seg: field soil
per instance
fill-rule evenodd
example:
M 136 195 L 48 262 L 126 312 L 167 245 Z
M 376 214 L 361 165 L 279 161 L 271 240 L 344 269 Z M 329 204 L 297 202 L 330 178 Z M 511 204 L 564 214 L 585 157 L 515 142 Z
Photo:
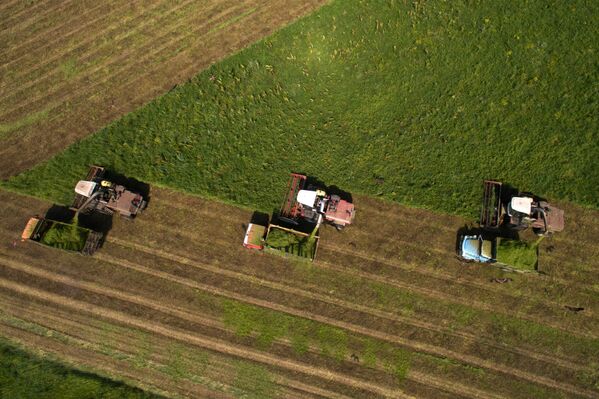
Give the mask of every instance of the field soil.
M 34 2 L 8 1 L 0 5 L 0 136 L 0 179 L 12 176 L 52 156 L 76 141 L 98 130 L 110 122 L 196 75 L 200 70 L 256 41 L 322 5 L 326 0 L 246 0 L 240 1 L 220 0 L 198 1 L 182 0 L 174 2 L 165 0 L 139 1 L 112 0 L 103 2 L 42 0 Z
M 0 231 L 0 333 L 13 341 L 86 369 L 170 396 L 211 397 L 298 397 L 321 398 L 367 397 L 492 398 L 568 397 L 599 398 L 599 314 L 597 274 L 599 270 L 599 212 L 559 203 L 567 212 L 566 230 L 541 244 L 539 265 L 543 274 L 510 274 L 493 267 L 461 262 L 455 257 L 456 232 L 467 223 L 461 218 L 414 209 L 355 195 L 357 222 L 342 233 L 326 226 L 322 231 L 316 262 L 310 263 L 247 250 L 241 244 L 251 211 L 162 189 L 152 189 L 150 207 L 133 222 L 116 218 L 103 247 L 91 258 L 17 240 L 28 216 L 45 213 L 51 203 L 1 190 Z M 274 340 L 265 341 L 250 326 L 244 333 L 232 326 L 227 308 L 246 309 L 236 327 L 248 326 L 250 314 L 283 315 L 300 327 L 311 322 L 323 331 L 335 331 L 345 347 L 336 353 L 339 342 L 331 344 L 333 355 L 311 343 L 298 351 L 292 337 L 273 333 Z M 398 377 L 397 368 L 388 367 L 388 354 L 398 350 L 410 358 L 407 371 Z M 357 343 L 371 343 L 378 357 L 369 360 L 369 352 Z M 494 283 L 496 277 L 509 277 L 509 283 Z

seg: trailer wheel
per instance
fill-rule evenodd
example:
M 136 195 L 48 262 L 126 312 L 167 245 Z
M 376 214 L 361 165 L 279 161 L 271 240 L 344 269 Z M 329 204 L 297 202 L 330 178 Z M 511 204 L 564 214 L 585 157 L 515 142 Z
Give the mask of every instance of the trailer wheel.
M 341 232 L 345 227 L 345 225 L 335 224 L 334 223 L 334 227 L 335 227 L 337 231 Z

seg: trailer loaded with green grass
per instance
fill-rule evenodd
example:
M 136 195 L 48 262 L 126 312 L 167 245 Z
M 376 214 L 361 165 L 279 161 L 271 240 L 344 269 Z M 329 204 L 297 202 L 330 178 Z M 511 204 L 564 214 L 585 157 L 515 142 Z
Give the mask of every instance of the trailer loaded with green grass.
M 466 234 L 460 237 L 460 243 L 458 249 L 458 254 L 463 260 L 494 264 L 508 270 L 523 272 L 532 272 L 537 271 L 538 263 L 538 247 L 543 236 L 533 243 L 528 243 L 524 241 L 501 237 L 486 238 L 481 234 Z
M 45 246 L 73 252 L 78 252 L 85 255 L 92 255 L 100 246 L 103 235 L 101 232 L 95 232 L 90 229 L 79 226 L 76 217 L 70 224 L 38 217 L 31 217 L 22 233 L 22 240 L 29 240 Z
M 266 226 L 250 223 L 247 229 L 244 241 L 245 248 L 257 249 L 284 255 L 285 256 L 295 256 L 313 261 L 316 256 L 319 237 L 317 234 L 318 230 L 316 229 L 310 234 L 309 234 L 273 224 Z

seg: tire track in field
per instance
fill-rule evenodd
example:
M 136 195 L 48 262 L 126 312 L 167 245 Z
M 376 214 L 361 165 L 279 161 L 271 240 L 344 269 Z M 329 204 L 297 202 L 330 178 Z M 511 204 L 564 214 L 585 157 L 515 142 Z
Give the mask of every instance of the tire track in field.
M 164 374 L 154 370 L 145 370 L 141 372 L 134 369 L 123 360 L 118 360 L 111 357 L 81 348 L 65 345 L 47 337 L 43 337 L 28 331 L 0 323 L 0 334 L 6 337 L 33 352 L 43 351 L 51 353 L 53 357 L 67 363 L 72 368 L 90 372 L 110 379 L 116 381 L 124 380 L 129 385 L 137 387 L 147 392 L 157 393 L 162 396 L 169 397 L 168 392 L 189 397 L 190 393 L 204 397 L 225 399 L 233 397 L 215 391 L 211 391 L 199 384 L 194 384 L 193 389 L 186 389 L 182 386 L 181 381 L 175 382 L 164 378 Z M 157 386 L 155 381 L 160 381 L 161 388 Z
M 282 305 L 277 309 L 271 304 L 262 300 L 258 300 L 251 298 L 254 305 L 278 310 L 287 313 L 321 322 L 375 338 L 397 343 L 409 347 L 414 347 L 414 345 L 406 342 L 397 342 L 397 339 L 390 339 L 389 334 L 379 333 L 374 334 L 364 329 L 361 331 L 356 331 L 355 325 L 349 323 L 333 321 L 333 325 L 330 318 L 319 316 L 315 317 L 311 315 L 309 317 L 307 312 L 288 308 Z M 189 320 L 216 328 L 220 328 L 220 325 L 209 319 L 202 318 L 189 314 L 187 318 L 185 312 L 179 312 L 175 313 L 167 308 L 160 305 L 153 305 L 151 301 L 141 302 L 133 297 L 129 298 L 124 296 L 120 299 L 149 307 L 154 307 L 155 309 L 168 314 L 170 313 L 185 320 Z M 439 379 L 436 383 L 440 385 L 437 388 L 459 394 L 479 398 L 485 398 L 490 397 L 489 393 L 482 393 L 474 388 L 465 387 L 457 392 L 455 387 L 460 385 L 455 383 L 448 385 Z M 249 302 L 248 297 L 240 294 L 232 293 L 216 288 L 197 283 L 193 284 L 188 279 L 180 278 L 176 278 L 181 282 L 185 281 L 188 286 L 205 290 L 206 286 L 214 294 L 227 297 L 245 302 Z M 138 271 L 144 271 L 145 267 L 126 261 L 113 260 L 112 262 L 119 266 L 124 267 L 133 268 Z M 414 377 L 415 381 L 425 384 L 431 384 L 431 376 L 418 373 L 414 375 L 411 372 L 409 378 Z M 69 278 L 61 279 L 64 284 L 76 286 L 78 283 Z M 110 289 L 97 288 L 99 293 L 103 295 L 109 295 Z M 445 357 L 456 358 L 450 352 L 446 351 L 440 356 Z M 95 287 L 82 285 L 81 288 L 91 290 Z M 45 275 L 39 274 L 46 278 L 52 278 L 51 274 Z M 517 373 L 513 376 L 519 377 L 523 377 Z M 119 295 L 117 291 L 113 291 L 114 295 Z M 424 352 L 433 353 L 429 350 Z M 171 276 L 167 273 L 161 272 L 162 273 Z M 463 357 L 460 361 L 464 362 Z M 169 277 L 169 280 L 175 280 Z M 25 266 L 25 268 L 32 269 Z
M 500 309 L 495 307 L 496 303 L 490 304 L 484 301 L 472 299 L 466 299 L 440 291 L 405 283 L 395 277 L 381 276 L 342 265 L 341 266 L 322 260 L 322 251 L 320 258 L 316 263 L 324 268 L 340 273 L 345 273 L 356 277 L 363 278 L 380 283 L 394 286 L 409 292 L 413 292 L 419 295 L 436 299 L 440 301 L 459 304 L 492 313 L 499 313 L 514 318 L 509 309 Z M 518 318 L 549 326 L 571 334 L 594 339 L 598 338 L 590 333 L 570 325 L 566 327 L 559 325 L 529 314 L 519 314 Z M 440 284 L 452 283 L 466 288 L 470 287 L 470 281 L 455 281 L 455 277 L 450 276 L 446 278 L 435 276 L 435 272 L 412 270 L 424 277 L 439 280 Z M 380 260 L 363 253 L 349 250 L 337 250 L 336 252 L 344 254 L 353 258 L 358 258 L 393 267 L 388 261 Z M 185 236 L 198 237 L 195 235 L 163 224 L 159 227 L 168 231 Z M 212 238 L 211 245 L 217 245 L 230 249 L 230 242 Z M 151 223 L 156 229 L 156 222 L 152 222 L 139 220 L 138 223 L 142 224 Z M 507 293 L 506 296 L 516 300 L 517 298 Z M 589 319 L 596 320 L 591 316 L 583 316 Z M 321 247 L 327 248 L 326 244 Z M 557 305 L 561 310 L 561 305 Z
M 46 124 L 64 117 L 60 112 L 52 112 L 65 105 L 67 100 L 69 104 L 78 104 L 90 95 L 94 88 L 109 84 L 114 86 L 118 84 L 117 78 L 124 76 L 129 71 L 138 68 L 150 59 L 158 57 L 163 52 L 172 51 L 174 44 L 202 34 L 202 30 L 207 36 L 210 32 L 204 32 L 209 28 L 211 23 L 216 24 L 229 15 L 228 13 L 236 12 L 238 8 L 230 8 L 225 12 L 212 19 L 192 32 L 181 34 L 176 32 L 184 23 L 176 26 L 161 35 L 161 38 L 177 34 L 157 48 L 154 42 L 148 43 L 143 47 L 137 48 L 136 51 L 144 53 L 135 64 L 123 64 L 109 75 L 101 79 L 96 79 L 92 84 L 86 85 L 84 90 L 73 92 L 64 88 L 60 89 L 61 85 L 76 87 L 92 75 L 100 70 L 118 63 L 131 57 L 126 54 L 118 58 L 109 58 L 104 61 L 109 63 L 99 64 L 70 80 L 61 82 L 60 85 L 52 85 L 53 94 L 49 95 L 45 92 L 34 97 L 28 96 L 22 96 L 28 98 L 19 104 L 14 105 L 12 109 L 4 108 L 4 115 L 16 115 L 28 108 L 34 108 L 39 101 L 48 106 L 43 110 L 56 116 L 44 119 Z M 128 86 L 135 87 L 138 82 L 157 71 L 145 68 L 143 73 L 137 74 L 135 78 L 125 81 Z M 167 63 L 172 64 L 175 57 L 161 62 L 161 65 Z M 144 92 L 138 98 L 147 98 L 148 94 Z M 146 48 L 151 48 L 153 51 L 141 51 Z M 156 87 L 162 87 L 164 83 L 159 83 Z M 97 97 L 97 93 L 90 96 L 90 98 Z M 160 70 L 160 65 L 156 65 L 157 70 Z
M 453 295 L 440 291 L 433 291 L 427 288 L 417 287 L 403 283 L 398 280 L 394 277 L 388 277 L 383 278 L 361 270 L 353 269 L 347 273 L 357 273 L 363 276 L 371 276 L 379 281 L 389 280 L 406 287 L 414 287 L 413 290 L 428 296 L 427 292 L 434 292 L 434 295 L 446 297 L 447 301 L 478 308 L 482 310 L 495 312 L 510 316 L 508 309 L 500 309 L 489 303 L 469 298 L 465 300 Z M 365 253 L 347 249 L 343 249 L 326 244 L 318 247 L 349 256 L 353 258 L 358 258 L 402 270 L 403 266 L 397 266 L 392 262 L 371 256 Z M 478 288 L 476 283 L 471 280 L 466 280 L 456 281 L 454 276 L 448 275 L 443 277 L 442 273 L 432 272 L 415 267 L 409 270 L 425 277 L 438 280 L 440 284 L 444 284 L 448 283 L 462 286 L 466 288 L 471 286 Z M 526 314 L 519 314 L 518 317 L 524 319 L 547 325 L 560 330 L 589 338 L 599 338 L 591 333 L 572 326 L 565 327 L 540 318 L 537 316 Z M 595 321 L 597 320 L 593 311 L 590 308 L 588 314 L 578 315 L 583 318 Z M 329 267 L 334 267 L 340 270 L 338 266 L 334 266 L 331 262 L 322 261 L 322 255 L 318 261 L 319 265 L 325 264 Z M 516 300 L 521 298 L 513 296 L 508 292 L 494 291 Z M 546 302 L 555 304 L 556 308 L 561 310 L 564 305 L 548 299 Z M 566 286 L 566 281 L 553 277 L 553 279 L 559 281 Z M 521 297 L 534 300 L 534 298 L 523 294 Z M 482 290 L 492 291 L 481 287 Z
M 229 332 L 222 322 L 211 317 L 199 316 L 193 313 L 172 307 L 164 306 L 158 302 L 142 298 L 138 295 L 129 294 L 93 283 L 87 282 L 80 282 L 68 277 L 49 272 L 17 262 L 1 259 L 0 264 L 4 265 L 38 277 L 98 294 L 115 298 L 127 302 L 133 303 L 177 317 L 184 320 L 203 325 L 226 332 Z M 501 398 L 491 393 L 457 383 L 439 379 L 431 375 L 416 371 L 411 371 L 406 378 L 425 385 L 433 386 L 444 391 L 456 394 L 465 395 L 474 398 Z M 125 262 L 112 258 L 109 262 L 122 267 Z M 283 340 L 284 345 L 291 350 L 291 345 L 289 341 Z M 380 372 L 387 373 L 378 367 L 374 368 Z M 138 268 L 143 266 L 137 264 Z
M 437 324 L 429 323 L 415 319 L 402 316 L 367 306 L 311 291 L 268 280 L 263 277 L 257 277 L 211 265 L 206 263 L 201 263 L 192 259 L 172 254 L 165 255 L 165 251 L 152 248 L 110 237 L 108 242 L 127 248 L 142 252 L 174 262 L 203 270 L 226 277 L 257 285 L 336 306 L 349 310 L 357 310 L 363 313 L 386 320 L 392 321 L 441 334 L 458 337 L 471 342 L 483 342 L 488 346 L 504 351 L 509 352 L 559 366 L 565 369 L 576 371 L 587 370 L 587 367 L 562 358 L 558 358 L 554 355 L 536 352 L 522 348 L 501 346 L 479 335 L 475 335 L 464 332 L 448 331 Z M 104 253 L 98 253 L 97 258 L 113 264 L 118 265 L 118 260 Z
M 1 99 L 2 103 L 10 104 L 12 108 L 5 108 L 0 118 L 4 118 L 11 114 L 18 114 L 24 108 L 31 108 L 30 105 L 38 103 L 42 99 L 49 103 L 64 102 L 71 95 L 65 88 L 70 87 L 76 87 L 103 69 L 116 65 L 121 66 L 99 82 L 85 86 L 92 92 L 91 87 L 95 87 L 107 80 L 122 74 L 131 68 L 142 65 L 144 61 L 154 57 L 162 51 L 171 47 L 171 43 L 180 41 L 188 37 L 193 37 L 203 28 L 209 26 L 217 18 L 235 12 L 249 0 L 243 0 L 240 7 L 234 6 L 227 9 L 199 25 L 200 28 L 192 32 L 182 33 L 178 32 L 179 28 L 187 24 L 188 20 L 180 21 L 173 25 L 169 24 L 163 25 L 149 19 L 136 29 L 125 32 L 121 39 L 125 39 L 147 26 L 156 26 L 164 28 L 153 31 L 155 35 L 152 39 L 145 41 L 143 45 L 134 49 L 138 54 L 143 54 L 133 65 L 126 62 L 132 56 L 125 52 L 116 57 L 109 57 L 102 63 L 87 69 L 72 79 L 68 80 L 61 79 L 60 83 L 53 84 L 49 90 L 45 90 L 36 96 L 31 96 L 16 104 L 9 102 L 13 98 L 23 98 L 28 89 L 33 88 L 39 89 L 39 83 L 45 81 L 51 84 L 50 78 L 62 73 L 58 65 L 46 74 L 23 85 L 18 89 Z M 97 54 L 104 48 L 112 48 L 119 43 L 111 41 L 97 48 L 91 48 L 92 52 L 85 57 L 78 59 L 83 65 L 92 55 Z M 193 0 L 186 0 L 175 7 L 170 8 L 168 13 L 162 16 L 161 20 L 166 19 L 184 7 L 196 4 Z M 154 51 L 157 41 L 172 34 L 178 34 L 175 38 L 168 40 Z M 157 2 L 152 11 L 164 3 Z M 144 14 L 140 14 L 138 18 L 143 19 Z M 66 55 L 72 50 L 67 50 Z
M 197 43 L 179 54 L 174 54 L 168 62 L 154 67 L 150 70 L 136 74 L 136 78 L 128 80 L 119 86 L 114 82 L 101 82 L 105 87 L 101 90 L 97 90 L 98 94 L 90 95 L 85 93 L 77 98 L 78 103 L 57 104 L 58 108 L 44 120 L 44 126 L 57 134 L 43 138 L 46 144 L 43 157 L 47 157 L 63 149 L 65 145 L 78 139 L 102 127 L 97 121 L 103 120 L 107 122 L 113 118 L 118 109 L 118 114 L 132 111 L 131 104 L 142 104 L 148 101 L 149 96 L 162 93 L 173 85 L 196 74 L 198 70 L 227 55 L 217 44 L 224 39 L 227 48 L 236 51 L 281 27 L 273 24 L 285 24 L 303 16 L 297 12 L 316 9 L 324 0 L 313 0 L 301 7 L 294 3 L 294 8 L 282 10 L 284 4 L 276 3 L 268 13 L 260 11 L 253 14 L 249 22 L 245 18 L 237 20 L 226 28 L 227 35 L 218 30 L 205 37 L 201 45 Z M 39 161 L 41 154 L 28 154 L 26 143 L 38 140 L 39 130 L 32 125 L 19 130 L 17 136 L 7 141 L 12 150 L 1 151 L 0 158 L 15 159 L 19 162 L 3 165 L 7 169 L 1 174 L 7 177 Z M 93 122 L 85 123 L 79 120 L 81 115 L 89 112 L 98 116 Z M 104 106 L 105 102 L 99 101 L 105 96 L 115 99 L 117 106 Z M 73 129 L 65 129 L 64 122 L 75 121 L 82 127 Z M 155 84 L 156 79 L 149 79 L 148 76 L 159 76 L 163 79 L 160 84 Z M 139 90 L 140 83 L 147 89 Z M 81 102 L 82 99 L 87 99 L 87 102 Z M 74 104 L 74 109 L 69 108 Z M 176 68 L 178 64 L 183 66 Z M 110 83 L 110 87 L 105 86 Z
M 1 68 L 7 69 L 24 58 L 29 57 L 34 53 L 41 52 L 45 49 L 49 49 L 58 48 L 65 51 L 58 53 L 53 53 L 52 57 L 44 58 L 43 62 L 38 63 L 35 65 L 38 70 L 69 53 L 74 51 L 98 38 L 99 35 L 104 35 L 116 29 L 122 28 L 122 25 L 104 25 L 104 28 L 99 31 L 92 31 L 93 35 L 88 34 L 84 40 L 77 43 L 77 47 L 64 49 L 59 47 L 54 46 L 62 41 L 66 43 L 68 38 L 77 33 L 87 30 L 96 23 L 107 22 L 123 9 L 135 4 L 138 0 L 131 0 L 130 3 L 124 1 L 120 7 L 110 7 L 114 3 L 99 2 L 97 6 L 86 12 L 78 15 L 75 21 L 71 20 L 67 21 L 69 23 L 51 27 L 45 31 L 40 32 L 19 43 L 18 47 L 11 48 L 11 51 L 14 55 L 10 61 L 2 65 Z M 94 13 L 97 9 L 105 6 L 109 6 L 109 11 L 89 20 L 87 18 L 88 14 Z M 45 36 L 59 32 L 67 26 L 75 28 L 47 41 L 42 40 Z M 21 79 L 34 69 L 28 70 L 21 70 L 19 75 L 15 75 L 15 79 Z M 30 49 L 26 47 L 33 43 L 41 46 Z M 86 22 L 82 24 L 77 24 L 78 19 Z M 6 85 L 1 85 L 0 89 L 6 87 Z
M 28 28 L 34 23 L 35 23 L 39 16 L 45 17 L 59 8 L 63 2 L 67 4 L 73 2 L 73 0 L 55 1 L 53 6 L 49 7 L 45 4 L 51 2 L 48 0 L 42 0 L 31 6 L 27 6 L 16 12 L 0 24 L 0 33 L 8 32 L 11 27 L 17 26 L 21 28 Z M 35 10 L 44 5 L 42 13 L 35 13 Z M 29 14 L 29 16 L 24 19 L 20 18 L 25 14 Z M 15 1 L 10 3 L 13 4 L 19 1 Z M 14 21 L 21 21 L 18 23 Z
M 121 265 L 153 276 L 162 278 L 224 297 L 300 317 L 333 326 L 366 336 L 398 344 L 418 352 L 428 353 L 440 357 L 451 358 L 465 364 L 469 364 L 503 374 L 510 375 L 540 385 L 559 390 L 589 397 L 587 392 L 569 384 L 556 382 L 550 379 L 507 366 L 499 365 L 484 359 L 480 359 L 470 355 L 466 355 L 424 343 L 416 343 L 397 336 L 369 329 L 365 327 L 333 319 L 323 316 L 277 304 L 195 282 L 188 279 L 172 275 L 168 273 L 154 270 L 128 262 L 120 261 Z M 170 254 L 160 250 L 150 248 L 148 254 L 162 253 L 162 257 L 177 262 L 178 255 Z M 142 252 L 144 247 L 135 243 L 129 244 Z
M 124 301 L 137 304 L 194 323 L 203 325 L 226 332 L 229 332 L 220 321 L 211 317 L 199 316 L 193 313 L 170 307 L 165 306 L 155 301 L 145 299 L 137 295 L 133 295 L 129 294 L 93 283 L 85 282 L 80 282 L 68 277 L 62 276 L 55 273 L 49 272 L 17 262 L 9 261 L 3 258 L 0 263 L 4 265 L 35 276 L 66 285 L 98 294 L 115 298 Z M 482 391 L 455 383 L 448 383 L 432 376 L 418 372 L 410 372 L 407 378 L 412 379 L 416 382 L 435 386 L 442 390 L 461 394 L 468 393 L 470 397 L 474 398 L 485 397 L 493 397 L 493 395 Z M 107 261 L 121 267 L 130 267 L 115 259 L 111 259 Z M 290 342 L 285 342 L 286 346 L 291 349 Z M 380 372 L 386 373 L 387 372 L 377 367 Z M 144 267 L 137 264 L 138 269 Z
M 147 19 L 147 15 L 151 14 L 165 5 L 164 0 L 153 0 L 152 7 L 141 9 L 129 20 L 124 24 L 107 24 L 100 30 L 78 42 L 76 47 L 70 48 L 59 48 L 60 52 L 54 54 L 40 63 L 36 63 L 33 67 L 26 70 L 22 70 L 20 74 L 15 76 L 15 80 L 26 80 L 29 84 L 20 88 L 23 90 L 34 86 L 39 82 L 61 73 L 60 67 L 57 65 L 48 70 L 42 75 L 33 73 L 40 70 L 58 60 L 63 59 L 70 53 L 78 52 L 83 49 L 84 51 L 78 58 L 78 62 L 82 64 L 89 60 L 93 60 L 97 54 L 103 54 L 103 49 L 109 49 L 116 46 L 145 28 L 153 26 L 166 26 L 156 21 Z M 114 18 L 115 14 L 130 6 L 127 2 L 123 2 L 122 6 L 117 8 L 106 14 L 103 14 L 72 31 L 66 35 L 57 37 L 54 41 L 45 45 L 40 49 L 43 49 L 59 42 L 65 38 L 89 28 L 89 26 L 106 19 Z M 176 7 L 170 8 L 168 13 L 161 15 L 161 19 L 165 19 L 172 13 L 194 2 L 180 2 Z M 116 37 L 108 43 L 105 42 L 104 38 L 109 36 L 116 32 Z M 24 78 L 31 74 L 39 76 L 36 80 L 28 80 Z M 131 24 L 139 19 L 143 22 L 134 25 L 132 29 L 127 29 Z M 95 41 L 102 42 L 104 44 L 94 46 Z M 140 0 L 135 0 L 130 4 L 135 4 L 134 2 Z M 30 55 L 24 54 L 23 57 Z M 144 4 L 145 7 L 149 4 Z
M 19 309 L 18 315 L 13 316 L 58 332 L 60 334 L 81 343 L 80 347 L 88 349 L 93 346 L 92 352 L 106 354 L 101 352 L 100 345 L 106 345 L 106 340 L 109 339 L 111 349 L 129 357 L 128 362 L 134 359 L 145 349 L 139 336 L 128 334 L 126 341 L 119 340 L 125 332 L 119 331 L 110 331 L 111 337 L 107 338 L 104 331 L 98 335 L 98 327 L 91 324 L 89 318 L 82 319 L 82 315 L 74 319 L 72 313 L 68 314 L 53 308 L 51 312 L 41 305 L 25 306 L 5 296 L 0 291 L 0 314 L 4 306 L 4 313 L 12 313 L 5 305 L 10 304 L 15 309 Z M 270 371 L 278 385 L 291 388 L 322 397 L 326 397 L 342 399 L 350 399 L 346 396 L 315 386 L 311 386 Z M 153 365 L 151 368 L 159 372 L 159 367 L 168 365 L 169 358 L 169 344 L 165 342 L 158 342 L 153 335 L 151 355 L 159 360 L 146 360 Z M 230 366 L 226 361 L 213 355 L 210 361 L 210 367 L 214 369 Z M 192 356 L 187 356 L 187 352 L 183 351 L 178 357 L 186 360 L 186 364 L 192 364 L 197 360 Z M 223 393 L 230 393 L 230 386 L 220 381 L 212 380 L 225 388 Z M 202 386 L 204 384 L 193 382 Z M 102 343 L 97 342 L 102 339 Z
M 71 99 L 70 103 L 76 102 L 89 95 L 93 88 L 106 84 L 115 77 L 125 75 L 125 71 L 138 67 L 145 61 L 153 57 L 157 57 L 162 51 L 168 51 L 173 47 L 172 44 L 201 34 L 204 29 L 210 27 L 212 22 L 216 25 L 223 18 L 230 14 L 237 13 L 237 9 L 242 7 L 248 3 L 252 4 L 251 0 L 244 0 L 245 3 L 235 2 L 235 7 L 231 7 L 222 12 L 207 22 L 203 21 L 199 28 L 193 31 L 189 31 L 185 34 L 172 38 L 160 47 L 155 50 L 155 41 L 137 49 L 135 49 L 144 55 L 134 64 L 123 64 L 120 69 L 113 71 L 110 75 L 87 86 L 85 91 L 80 93 L 73 99 L 68 90 L 61 89 L 58 85 L 53 85 L 54 94 L 58 94 L 58 99 L 52 99 L 52 105 L 46 110 L 50 112 L 63 105 L 65 100 Z M 60 84 L 76 86 L 76 83 L 101 69 L 111 66 L 130 57 L 125 55 L 118 58 L 108 58 L 108 64 L 101 64 L 90 70 L 86 70 L 85 73 L 78 74 L 76 78 Z M 18 109 L 29 107 L 33 104 L 42 100 L 48 102 L 48 94 L 44 92 L 44 95 L 38 95 L 37 98 L 29 98 L 20 104 L 13 106 L 14 110 L 6 110 L 5 114 L 18 113 Z M 134 86 L 149 73 L 139 75 L 133 80 L 127 80 L 128 86 Z M 276 8 L 276 6 L 264 6 L 258 10 L 260 11 L 252 14 L 255 15 L 262 13 L 270 14 L 270 8 Z M 164 37 L 176 32 L 180 26 L 186 25 L 186 21 L 173 27 L 165 34 L 160 37 Z M 156 51 L 141 51 L 149 47 Z M 211 32 L 203 32 L 208 36 Z M 147 98 L 147 94 L 139 96 Z M 174 58 L 166 62 L 172 62 Z M 178 70 L 179 75 L 182 71 Z
M 321 368 L 307 365 L 293 360 L 245 348 L 233 347 L 226 342 L 216 338 L 194 335 L 178 329 L 167 328 L 161 324 L 147 321 L 127 314 L 77 300 L 31 288 L 21 284 L 0 279 L 0 287 L 31 297 L 78 311 L 83 311 L 110 320 L 158 335 L 184 342 L 188 342 L 199 347 L 255 362 L 270 365 L 275 364 L 282 368 L 292 371 L 353 387 L 359 389 L 394 398 L 409 398 L 409 396 L 398 390 L 381 387 L 366 381 Z

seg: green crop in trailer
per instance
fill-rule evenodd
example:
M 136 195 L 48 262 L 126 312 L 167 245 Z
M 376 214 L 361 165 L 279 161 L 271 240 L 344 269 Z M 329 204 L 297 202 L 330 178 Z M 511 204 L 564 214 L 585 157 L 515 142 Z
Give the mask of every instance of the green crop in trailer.
M 312 259 L 315 253 L 317 238 L 310 236 L 302 236 L 283 230 L 274 228 L 270 231 L 266 240 L 266 245 L 271 248 L 287 253 Z
M 497 256 L 497 262 L 511 266 L 519 270 L 528 271 L 535 271 L 537 266 L 538 258 L 538 249 L 539 240 L 532 244 L 523 241 L 504 239 L 498 239 Z
M 84 248 L 89 232 L 85 229 L 79 228 L 76 217 L 71 224 L 67 224 L 58 222 L 53 222 L 46 232 L 45 232 L 40 240 L 41 243 L 52 247 L 62 249 L 74 251 L 80 251 Z

